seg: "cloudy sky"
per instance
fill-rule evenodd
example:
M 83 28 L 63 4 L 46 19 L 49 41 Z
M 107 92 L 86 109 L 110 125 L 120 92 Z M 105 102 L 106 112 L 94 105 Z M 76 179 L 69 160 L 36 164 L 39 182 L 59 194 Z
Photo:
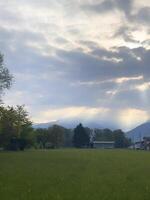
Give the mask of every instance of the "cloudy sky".
M 25 104 L 29 112 L 33 122 L 46 122 L 58 120 L 67 120 L 71 119 L 84 121 L 94 121 L 106 127 L 120 128 L 127 130 L 143 122 L 149 120 L 150 112 L 150 28 L 149 24 L 150 20 L 150 0 L 46 0 L 0 0 L 0 51 L 5 55 L 5 63 L 15 78 L 13 86 L 9 92 L 8 90 L 3 98 L 5 103 L 10 105 Z

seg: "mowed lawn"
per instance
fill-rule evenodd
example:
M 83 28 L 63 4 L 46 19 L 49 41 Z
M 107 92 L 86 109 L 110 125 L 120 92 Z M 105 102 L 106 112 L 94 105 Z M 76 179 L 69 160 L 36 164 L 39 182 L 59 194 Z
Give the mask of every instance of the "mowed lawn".
M 114 150 L 81 150 L 66 150 L 33 151 L 17 152 L 0 152 L 0 200 L 150 200 L 150 152 L 138 151 Z

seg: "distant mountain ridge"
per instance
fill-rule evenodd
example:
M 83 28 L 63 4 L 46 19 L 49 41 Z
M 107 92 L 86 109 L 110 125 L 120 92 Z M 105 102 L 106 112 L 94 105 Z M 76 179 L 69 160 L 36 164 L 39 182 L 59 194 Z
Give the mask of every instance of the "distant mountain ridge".
M 37 129 L 38 128 L 47 128 L 57 124 L 58 125 L 62 126 L 66 128 L 73 129 L 80 123 L 82 123 L 82 121 L 78 120 L 61 120 L 59 121 L 60 120 L 56 121 L 44 123 L 41 123 L 33 124 L 33 128 Z M 102 129 L 103 127 L 98 123 L 91 121 L 86 121 L 86 122 L 84 121 L 83 123 L 84 127 L 88 127 L 94 129 L 94 128 L 98 128 Z
M 131 139 L 133 142 L 137 142 L 142 140 L 144 136 L 145 137 L 150 137 L 150 121 L 147 122 L 142 124 L 135 128 L 130 131 L 129 131 L 126 133 L 127 137 Z
M 56 122 L 52 121 L 54 122 L 41 123 L 39 123 L 33 124 L 33 128 L 37 129 L 40 128 L 48 128 L 54 125 L 55 124 L 57 124 L 57 120 Z

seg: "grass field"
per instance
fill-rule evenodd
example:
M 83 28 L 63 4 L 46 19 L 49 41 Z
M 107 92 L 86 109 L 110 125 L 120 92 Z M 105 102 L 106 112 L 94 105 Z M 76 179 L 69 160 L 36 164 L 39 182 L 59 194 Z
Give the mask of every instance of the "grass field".
M 52 150 L 50 151 L 41 151 L 11 152 L 0 152 L 0 200 L 150 200 L 150 152 L 139 151 L 109 150 Z

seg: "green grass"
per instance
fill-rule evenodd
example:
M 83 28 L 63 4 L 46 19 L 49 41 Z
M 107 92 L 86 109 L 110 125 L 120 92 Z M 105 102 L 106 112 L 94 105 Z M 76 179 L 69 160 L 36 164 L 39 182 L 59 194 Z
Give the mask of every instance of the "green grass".
M 49 151 L 41 151 L 11 152 L 0 152 L 0 200 L 150 200 L 150 152 L 117 150 L 51 150 Z

